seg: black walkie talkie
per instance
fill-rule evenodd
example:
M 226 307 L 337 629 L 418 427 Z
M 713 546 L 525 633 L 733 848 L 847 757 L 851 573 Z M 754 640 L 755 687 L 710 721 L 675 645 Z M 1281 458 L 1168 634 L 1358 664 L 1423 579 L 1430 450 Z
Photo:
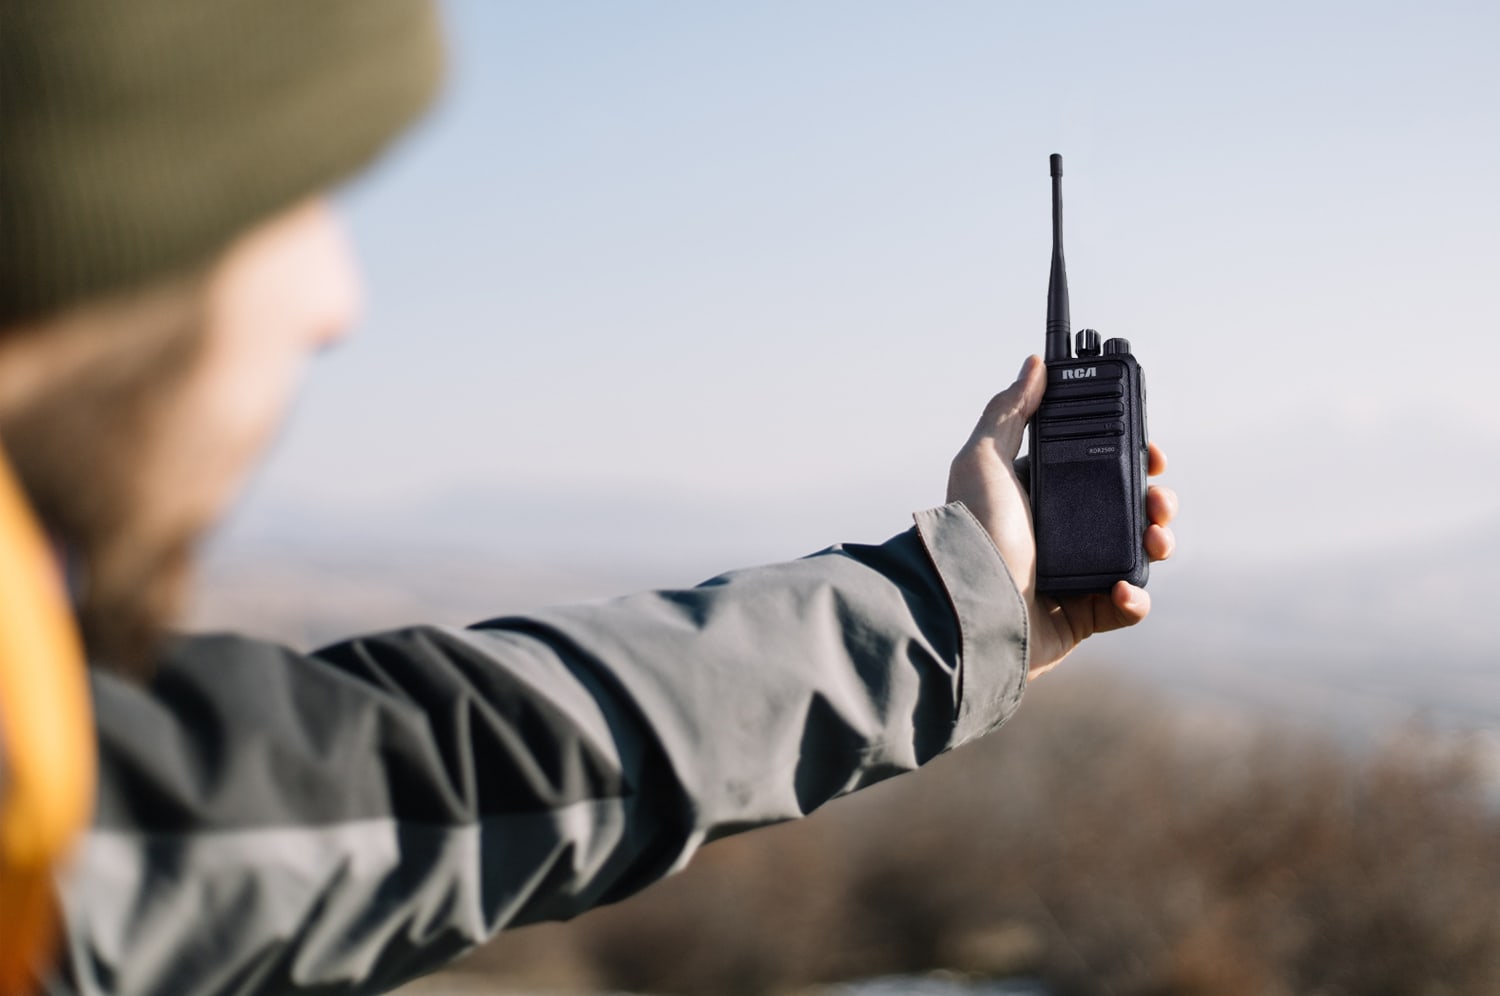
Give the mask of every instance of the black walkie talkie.
M 1125 339 L 1113 338 L 1101 343 L 1098 331 L 1080 329 L 1074 356 L 1062 240 L 1061 155 L 1051 155 L 1053 244 L 1046 324 L 1045 351 L 1047 383 L 1042 403 L 1030 427 L 1030 492 L 1037 546 L 1037 591 L 1055 594 L 1105 592 L 1122 579 L 1140 587 L 1148 580 L 1148 558 L 1143 547 L 1148 462 L 1144 374 Z

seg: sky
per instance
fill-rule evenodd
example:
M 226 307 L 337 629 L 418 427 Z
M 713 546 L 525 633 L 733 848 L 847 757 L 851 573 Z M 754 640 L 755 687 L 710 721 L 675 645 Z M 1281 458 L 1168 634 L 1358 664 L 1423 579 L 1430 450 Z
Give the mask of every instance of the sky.
M 1500 525 L 1500 381 L 1489 358 L 1500 326 L 1500 6 L 1492 2 L 1199 4 L 939 2 L 465 2 L 445 5 L 453 66 L 435 111 L 383 161 L 337 195 L 366 274 L 367 316 L 353 338 L 318 361 L 295 413 L 223 543 L 251 543 L 278 536 L 369 542 L 465 544 L 535 559 L 785 558 L 841 540 L 877 541 L 908 526 L 910 511 L 942 502 L 948 463 L 987 401 L 1041 345 L 1049 253 L 1048 154 L 1064 155 L 1067 252 L 1074 324 L 1129 338 L 1150 379 L 1149 423 L 1183 503 L 1177 571 L 1346 557 L 1441 542 Z

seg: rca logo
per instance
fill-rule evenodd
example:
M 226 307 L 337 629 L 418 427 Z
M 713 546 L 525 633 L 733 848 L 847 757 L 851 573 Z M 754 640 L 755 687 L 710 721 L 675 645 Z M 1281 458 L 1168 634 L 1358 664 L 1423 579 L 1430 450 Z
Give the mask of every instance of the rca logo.
M 1080 379 L 1093 378 L 1097 376 L 1097 367 L 1088 367 L 1090 368 L 1070 369 L 1065 369 L 1061 373 L 1063 380 L 1076 380 Z

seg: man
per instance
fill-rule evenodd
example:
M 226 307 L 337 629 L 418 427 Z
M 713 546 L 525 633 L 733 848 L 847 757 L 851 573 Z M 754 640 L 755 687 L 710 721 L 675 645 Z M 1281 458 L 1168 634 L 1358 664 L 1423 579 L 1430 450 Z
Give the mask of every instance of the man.
M 6 7 L 0 64 L 5 158 L 0 204 L 5 232 L 0 330 L 0 443 L 24 495 L 7 503 L 0 475 L 0 619 L 15 623 L 0 648 L 0 888 L 9 924 L 0 984 L 19 987 L 27 959 L 48 991 L 98 993 L 376 992 L 440 965 L 503 927 L 568 916 L 627 895 L 683 865 L 698 846 L 719 836 L 804 814 L 829 799 L 907 769 L 1003 723 L 1026 684 L 1094 632 L 1135 624 L 1150 611 L 1147 594 L 1122 582 L 1109 594 L 1056 601 L 1036 595 L 1029 507 L 1012 465 L 1045 381 L 1036 357 L 989 406 L 952 466 L 947 506 L 916 513 L 916 527 L 877 547 L 838 546 L 799 561 L 728 574 L 699 587 L 489 621 L 464 631 L 430 626 L 358 638 L 308 656 L 240 637 L 162 639 L 181 599 L 195 542 L 231 501 L 285 406 L 303 363 L 353 325 L 358 281 L 323 192 L 369 159 L 431 96 L 439 64 L 436 26 L 426 5 L 398 0 L 226 3 L 143 0 L 124 9 L 57 0 Z M 1154 560 L 1171 554 L 1175 495 L 1153 487 L 1144 545 Z M 84 696 L 77 653 L 45 594 L 62 587 L 92 665 Z M 72 846 L 55 873 L 62 942 L 47 944 L 51 890 L 37 890 L 38 870 Z M 81 740 L 97 740 L 98 789 Z M 91 801 L 91 825 L 71 840 Z

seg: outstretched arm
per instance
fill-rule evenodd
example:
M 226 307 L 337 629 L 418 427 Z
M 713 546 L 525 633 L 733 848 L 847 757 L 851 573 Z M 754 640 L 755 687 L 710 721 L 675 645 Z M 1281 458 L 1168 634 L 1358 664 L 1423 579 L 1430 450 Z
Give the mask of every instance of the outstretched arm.
M 727 574 L 692 589 L 647 593 L 597 605 L 558 608 L 461 629 L 420 627 L 355 639 L 307 656 L 237 636 L 179 640 L 147 688 L 102 673 L 93 677 L 102 767 L 97 820 L 61 885 L 68 937 L 64 970 L 51 988 L 92 993 L 378 992 L 437 967 L 505 926 L 566 917 L 623 897 L 680 867 L 705 840 L 805 814 L 829 799 L 913 767 L 1002 723 L 1017 707 L 1028 675 L 1072 648 L 1043 623 L 1052 609 L 1029 593 L 1028 528 L 1010 529 L 1025 499 L 1011 469 L 1034 384 L 1025 376 L 991 406 L 954 470 L 954 502 L 916 515 L 916 527 L 878 546 L 837 546 L 801 560 Z M 1116 593 L 1117 625 L 1143 617 L 1145 605 Z
M 1026 613 L 997 552 L 968 510 L 955 503 L 917 515 L 917 527 L 879 546 L 841 546 L 798 561 L 726 574 L 694 589 L 648 593 L 597 605 L 558 608 L 461 629 L 421 627 L 356 639 L 309 656 L 231 636 L 177 642 L 148 688 L 96 675 L 102 787 L 98 815 L 63 886 L 71 976 L 85 992 L 370 992 L 433 969 L 505 926 L 570 916 L 634 892 L 679 867 L 707 839 L 804 814 L 831 798 L 910 768 L 1003 722 L 1020 700 L 1026 668 Z

